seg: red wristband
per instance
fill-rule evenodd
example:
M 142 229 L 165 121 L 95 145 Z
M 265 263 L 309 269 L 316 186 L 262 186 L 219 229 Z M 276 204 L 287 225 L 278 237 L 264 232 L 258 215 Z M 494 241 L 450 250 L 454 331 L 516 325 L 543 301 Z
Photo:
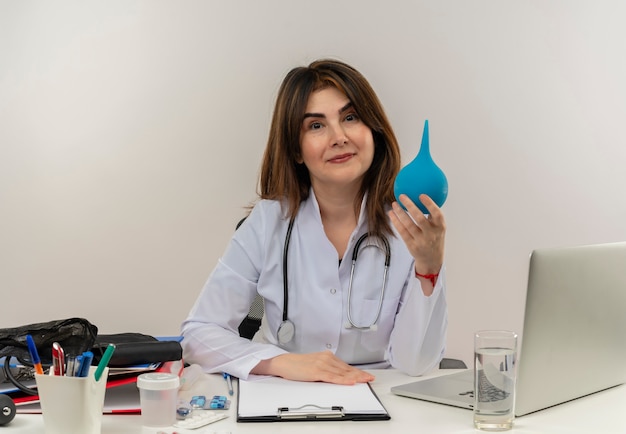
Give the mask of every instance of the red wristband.
M 439 274 L 440 273 L 428 274 L 421 274 L 416 271 L 415 273 L 416 277 L 420 277 L 426 279 L 427 279 L 432 283 L 433 287 L 435 286 L 436 280 Z

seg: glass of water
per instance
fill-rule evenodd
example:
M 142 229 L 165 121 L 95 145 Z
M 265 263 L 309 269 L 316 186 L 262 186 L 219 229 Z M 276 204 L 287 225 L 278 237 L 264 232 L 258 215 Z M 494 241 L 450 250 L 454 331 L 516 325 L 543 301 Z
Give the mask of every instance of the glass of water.
M 510 430 L 513 426 L 515 398 L 517 339 L 517 334 L 511 331 L 495 330 L 485 330 L 474 333 L 474 409 L 473 414 L 474 426 L 478 429 L 486 431 L 501 431 Z

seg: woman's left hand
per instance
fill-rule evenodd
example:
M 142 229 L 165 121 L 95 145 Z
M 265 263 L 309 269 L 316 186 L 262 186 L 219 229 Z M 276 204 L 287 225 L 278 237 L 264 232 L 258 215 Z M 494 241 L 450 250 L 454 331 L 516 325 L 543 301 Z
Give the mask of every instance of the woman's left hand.
M 392 223 L 402 238 L 415 261 L 416 272 L 423 275 L 438 274 L 444 259 L 444 247 L 446 226 L 444 216 L 441 210 L 429 196 L 422 194 L 418 197 L 430 214 L 426 215 L 411 201 L 407 195 L 402 194 L 399 198 L 406 211 L 395 201 L 392 205 L 392 211 L 388 212 Z

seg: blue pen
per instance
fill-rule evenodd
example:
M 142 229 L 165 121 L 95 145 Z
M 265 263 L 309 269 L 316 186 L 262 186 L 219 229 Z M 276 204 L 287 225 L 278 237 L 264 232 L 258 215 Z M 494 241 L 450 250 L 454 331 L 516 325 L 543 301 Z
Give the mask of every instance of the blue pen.
M 81 361 L 78 369 L 76 375 L 78 377 L 87 377 L 89 373 L 90 368 L 94 355 L 91 351 L 87 351 L 82 354 L 82 356 Z
M 228 393 L 232 396 L 234 393 L 233 387 L 232 384 L 232 379 L 230 374 L 224 372 L 223 374 L 223 378 L 226 380 L 228 389 Z
M 30 354 L 33 365 L 37 374 L 43 375 L 43 370 L 36 346 L 32 337 L 29 333 L 26 337 L 28 349 Z

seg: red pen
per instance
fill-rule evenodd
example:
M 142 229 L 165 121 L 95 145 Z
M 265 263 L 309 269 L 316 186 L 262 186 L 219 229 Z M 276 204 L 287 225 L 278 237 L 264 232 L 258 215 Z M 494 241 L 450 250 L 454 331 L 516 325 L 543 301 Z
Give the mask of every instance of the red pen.
M 53 369 L 54 375 L 63 376 L 65 373 L 65 358 L 64 351 L 58 342 L 54 342 L 52 346 L 52 355 Z

